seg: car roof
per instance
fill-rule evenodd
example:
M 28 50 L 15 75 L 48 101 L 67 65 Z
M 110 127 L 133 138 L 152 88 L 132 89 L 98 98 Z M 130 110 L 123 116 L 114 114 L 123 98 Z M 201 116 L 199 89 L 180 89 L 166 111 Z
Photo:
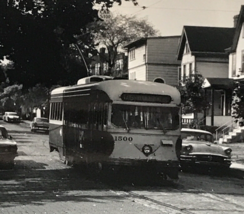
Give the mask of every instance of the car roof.
M 211 134 L 212 136 L 212 133 L 204 130 L 198 129 L 184 128 L 183 129 L 182 127 L 181 132 L 195 132 L 207 134 Z

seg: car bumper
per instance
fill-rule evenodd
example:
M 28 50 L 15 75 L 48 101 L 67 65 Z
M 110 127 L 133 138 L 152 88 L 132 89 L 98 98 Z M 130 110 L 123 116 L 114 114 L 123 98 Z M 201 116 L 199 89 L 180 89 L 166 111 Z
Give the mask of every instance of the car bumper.
M 31 128 L 33 129 L 31 130 L 43 130 L 48 131 L 49 129 L 49 127 L 36 126 Z
M 198 165 L 211 166 L 222 166 L 229 167 L 231 164 L 231 159 L 227 157 L 213 156 L 209 155 L 203 156 L 193 156 L 181 155 L 180 160 L 181 165 L 188 166 Z
M 6 121 L 11 122 L 20 122 L 20 119 L 7 118 L 9 119 Z
M 1 152 L 0 155 L 0 161 L 1 163 L 10 162 L 14 160 L 16 156 L 17 158 L 18 154 L 19 153 L 9 153 L 11 152 L 5 153 Z

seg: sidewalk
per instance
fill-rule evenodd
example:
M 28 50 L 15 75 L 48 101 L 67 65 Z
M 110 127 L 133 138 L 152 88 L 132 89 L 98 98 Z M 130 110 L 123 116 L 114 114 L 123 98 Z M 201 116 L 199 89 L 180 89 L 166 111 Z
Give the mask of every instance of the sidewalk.
M 230 167 L 231 173 L 236 177 L 244 179 L 244 142 L 240 143 L 234 143 L 224 144 L 224 146 L 230 147 L 232 150 L 232 163 Z

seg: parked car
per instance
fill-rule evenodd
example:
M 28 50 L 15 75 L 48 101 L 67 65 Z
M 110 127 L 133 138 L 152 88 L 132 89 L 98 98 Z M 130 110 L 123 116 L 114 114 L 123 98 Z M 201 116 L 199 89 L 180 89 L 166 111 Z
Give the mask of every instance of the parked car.
M 180 163 L 182 168 L 185 169 L 189 167 L 204 166 L 210 168 L 229 168 L 231 164 L 231 157 L 232 149 L 226 146 L 223 146 L 219 144 L 214 143 L 214 137 L 210 132 L 198 129 L 183 128 L 181 129 L 182 147 L 180 157 Z
M 17 155 L 18 155 L 17 150 L 17 144 L 15 140 L 8 134 L 8 132 L 4 126 L 0 125 L 0 164 L 1 168 L 13 168 L 14 166 L 14 160 Z
M 34 132 L 38 130 L 41 130 L 47 132 L 49 131 L 49 122 L 48 118 L 40 117 L 34 117 L 33 121 L 30 124 L 31 131 Z
M 5 112 L 3 116 L 3 120 L 7 122 L 20 122 L 20 118 L 18 114 L 15 112 Z

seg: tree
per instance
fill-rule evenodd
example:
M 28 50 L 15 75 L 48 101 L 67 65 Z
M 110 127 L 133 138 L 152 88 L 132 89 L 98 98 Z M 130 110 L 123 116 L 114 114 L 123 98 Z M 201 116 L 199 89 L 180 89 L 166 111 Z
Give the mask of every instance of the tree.
M 18 111 L 20 110 L 21 102 L 21 91 L 23 86 L 21 85 L 12 85 L 4 88 L 3 91 L 0 96 L 0 100 L 2 105 L 3 111 Z
M 158 35 L 158 31 L 154 29 L 152 25 L 151 25 L 144 19 L 139 19 L 134 16 L 128 16 L 120 14 L 112 14 L 110 19 L 103 21 L 99 21 L 92 24 L 91 27 L 93 33 L 96 41 L 98 42 L 100 47 L 105 47 L 107 51 L 107 56 L 100 56 L 101 58 L 104 57 L 104 59 L 108 64 L 108 75 L 113 74 L 116 62 L 116 59 L 118 55 L 119 51 L 121 51 L 124 45 L 139 38 Z
M 236 121 L 244 119 L 244 88 L 243 84 L 242 84 L 238 81 L 236 82 L 235 83 L 235 87 L 233 91 L 232 100 L 232 117 L 235 118 Z
M 0 58 L 6 56 L 14 63 L 14 67 L 6 72 L 11 85 L 15 83 L 23 84 L 24 88 L 32 87 L 39 83 L 49 86 L 59 83 L 64 84 L 72 84 L 67 77 L 74 76 L 83 76 L 87 74 L 83 71 L 85 67 L 82 60 L 80 64 L 80 71 L 66 70 L 67 66 L 65 63 L 68 62 L 70 48 L 75 44 L 80 48 L 85 58 L 95 49 L 92 35 L 86 26 L 91 23 L 99 19 L 97 10 L 93 8 L 94 3 L 101 4 L 105 4 L 110 7 L 116 2 L 121 3 L 121 0 L 0 0 Z M 135 4 L 137 4 L 135 0 L 130 0 Z
M 37 108 L 42 109 L 44 104 L 47 103 L 48 100 L 50 95 L 49 94 L 49 89 L 46 87 L 40 84 L 37 84 L 37 85 L 33 87 L 28 89 L 28 91 L 21 96 L 22 102 L 22 107 L 23 109 L 27 109 L 28 113 L 32 113 L 34 108 Z M 45 107 L 47 107 L 46 105 Z
M 191 75 L 182 82 L 181 83 L 179 89 L 181 94 L 182 106 L 182 112 L 183 114 L 190 113 L 194 113 L 195 125 L 199 125 L 198 122 L 198 113 L 202 112 L 210 107 L 210 105 L 209 101 L 208 101 L 205 93 L 205 89 L 203 88 L 204 78 L 202 75 L 196 73 Z

